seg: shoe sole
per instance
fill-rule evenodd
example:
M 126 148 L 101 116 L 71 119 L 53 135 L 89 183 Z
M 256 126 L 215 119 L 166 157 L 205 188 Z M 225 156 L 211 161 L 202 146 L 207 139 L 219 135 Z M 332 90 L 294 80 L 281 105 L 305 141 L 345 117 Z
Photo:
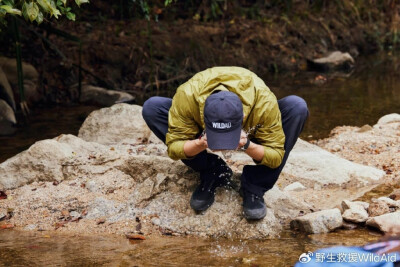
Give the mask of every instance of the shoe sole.
M 246 212 L 244 212 L 244 216 L 246 219 L 247 220 L 259 220 L 263 219 L 266 215 L 267 213 L 266 208 L 262 213 L 258 214 L 254 214 L 250 215 L 251 214 L 246 214 Z

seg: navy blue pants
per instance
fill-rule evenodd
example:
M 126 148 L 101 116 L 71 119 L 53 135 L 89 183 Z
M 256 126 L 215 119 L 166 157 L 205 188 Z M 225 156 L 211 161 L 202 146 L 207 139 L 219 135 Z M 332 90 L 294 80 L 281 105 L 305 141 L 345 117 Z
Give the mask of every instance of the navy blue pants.
M 285 134 L 285 154 L 281 165 L 277 168 L 272 169 L 264 165 L 245 165 L 243 171 L 241 178 L 241 185 L 244 189 L 262 197 L 267 190 L 271 189 L 276 182 L 286 162 L 290 152 L 295 144 L 303 128 L 309 113 L 306 102 L 301 98 L 297 96 L 288 96 L 277 101 L 281 112 L 283 130 Z M 142 113 L 144 119 L 149 127 L 157 137 L 165 143 L 166 135 L 168 128 L 168 113 L 172 103 L 172 99 L 168 98 L 155 96 L 150 98 L 144 103 Z M 190 160 L 182 160 L 182 162 L 196 171 L 200 172 L 207 169 L 207 158 L 210 158 L 210 153 L 203 151 Z M 251 140 L 256 143 L 256 140 Z

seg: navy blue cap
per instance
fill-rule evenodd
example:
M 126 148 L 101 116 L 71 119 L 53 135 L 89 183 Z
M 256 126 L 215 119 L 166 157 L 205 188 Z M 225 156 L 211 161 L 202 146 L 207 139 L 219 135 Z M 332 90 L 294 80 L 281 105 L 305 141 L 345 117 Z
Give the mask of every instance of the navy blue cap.
M 220 92 L 212 94 L 206 99 L 204 110 L 204 117 L 205 129 L 207 137 L 208 148 L 215 150 L 232 150 L 238 148 L 241 133 L 243 118 L 243 111 L 242 102 L 236 94 L 229 91 L 220 91 Z

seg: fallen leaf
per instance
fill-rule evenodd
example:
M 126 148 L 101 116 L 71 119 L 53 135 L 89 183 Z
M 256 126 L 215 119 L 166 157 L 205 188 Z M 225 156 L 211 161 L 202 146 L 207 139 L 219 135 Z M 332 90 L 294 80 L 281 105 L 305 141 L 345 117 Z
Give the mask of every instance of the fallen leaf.
M 126 238 L 133 240 L 143 240 L 147 239 L 142 235 L 136 234 L 126 234 L 126 236 L 125 234 Z
M 113 151 L 116 149 L 113 147 L 111 147 L 110 150 Z
M 0 225 L 0 229 L 11 229 L 15 227 L 15 225 L 11 224 L 2 224 L 4 225 Z
M 4 191 L 0 191 L 0 200 L 3 199 L 7 199 L 7 195 Z

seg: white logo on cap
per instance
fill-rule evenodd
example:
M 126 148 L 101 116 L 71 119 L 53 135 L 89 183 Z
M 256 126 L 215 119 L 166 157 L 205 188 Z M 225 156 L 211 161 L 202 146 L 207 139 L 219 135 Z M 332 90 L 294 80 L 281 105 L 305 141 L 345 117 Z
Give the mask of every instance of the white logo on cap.
M 231 127 L 231 122 L 225 123 L 216 122 L 212 122 L 213 128 L 222 129 L 232 128 Z

